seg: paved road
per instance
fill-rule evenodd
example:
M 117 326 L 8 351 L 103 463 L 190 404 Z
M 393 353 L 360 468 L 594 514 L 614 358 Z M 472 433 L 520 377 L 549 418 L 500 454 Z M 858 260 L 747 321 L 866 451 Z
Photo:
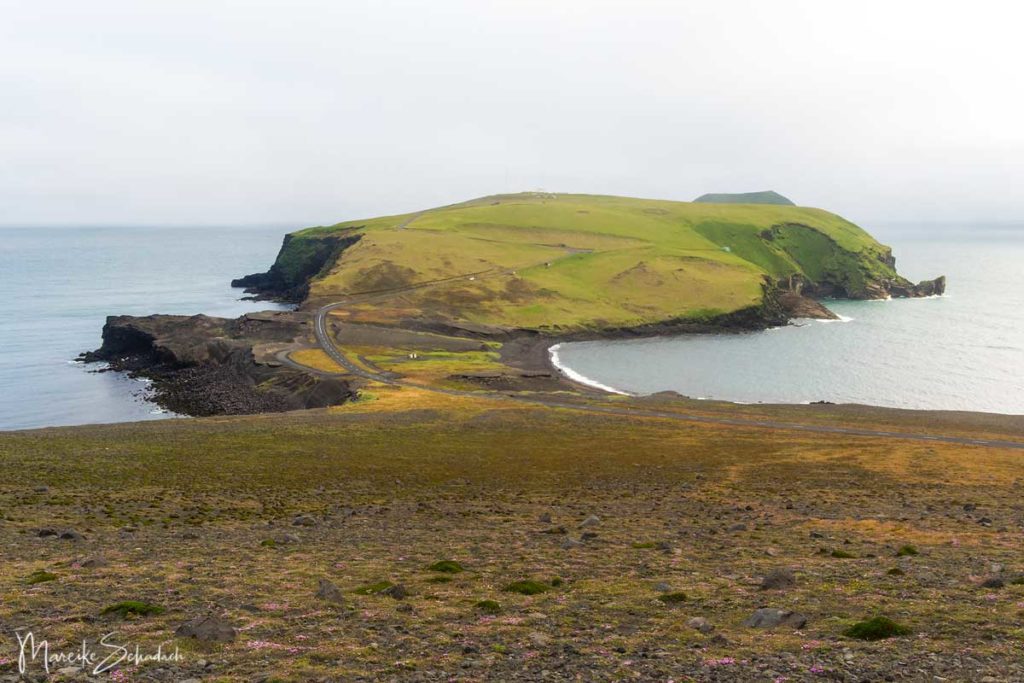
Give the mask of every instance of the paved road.
M 636 407 L 608 406 L 570 402 L 547 397 L 465 391 L 441 388 L 411 382 L 394 375 L 374 372 L 353 363 L 337 345 L 330 334 L 327 319 L 331 311 L 356 302 L 391 296 L 400 292 L 437 286 L 461 280 L 465 281 L 514 273 L 515 269 L 494 269 L 420 283 L 400 288 L 354 294 L 344 301 L 328 304 L 317 310 L 314 322 L 315 337 L 322 350 L 347 372 L 338 374 L 350 374 L 369 380 L 397 386 L 405 386 L 448 395 L 492 399 L 605 414 L 669 419 L 687 422 L 753 428 L 881 438 L 893 438 L 916 441 L 1024 450 L 1024 441 L 988 439 L 879 430 L 851 427 L 796 423 L 782 421 L 747 418 L 722 417 L 654 410 Z M 279 357 L 289 365 L 319 374 L 332 374 L 305 368 L 280 353 Z M 407 223 L 415 219 L 418 214 L 410 218 Z
M 1024 450 L 1024 442 L 878 430 L 850 427 L 794 423 L 782 421 L 710 416 L 652 410 L 644 408 L 583 404 L 543 397 L 511 395 L 494 392 L 482 396 L 480 392 L 453 390 L 418 384 L 387 375 L 371 372 L 353 363 L 335 343 L 330 334 L 327 319 L 330 312 L 349 302 L 338 302 L 319 308 L 315 318 L 315 337 L 323 351 L 350 374 L 370 380 L 392 385 L 406 386 L 448 395 L 493 399 L 612 415 L 659 418 L 696 423 L 766 429 L 880 438 L 892 438 L 915 441 Z

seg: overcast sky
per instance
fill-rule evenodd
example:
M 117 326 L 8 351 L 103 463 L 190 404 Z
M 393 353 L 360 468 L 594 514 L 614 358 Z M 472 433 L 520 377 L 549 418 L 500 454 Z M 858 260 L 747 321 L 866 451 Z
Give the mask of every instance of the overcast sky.
M 854 220 L 1024 220 L 1024 40 L 1020 39 L 1024 10 L 1009 2 L 822 1 L 466 0 L 294 0 L 275 2 L 212 0 L 0 0 L 0 224 L 232 224 L 280 222 L 299 226 L 422 208 L 499 192 L 539 189 L 689 200 L 704 192 L 776 189 L 799 203 L 832 209 Z

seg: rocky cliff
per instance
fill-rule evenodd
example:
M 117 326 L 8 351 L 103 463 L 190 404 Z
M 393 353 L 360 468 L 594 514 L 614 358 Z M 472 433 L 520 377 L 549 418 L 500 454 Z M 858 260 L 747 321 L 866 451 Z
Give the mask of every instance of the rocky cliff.
M 192 416 L 276 412 L 341 404 L 354 396 L 354 391 L 347 381 L 332 377 L 312 375 L 287 367 L 275 359 L 274 350 L 285 346 L 305 334 L 308 320 L 301 314 L 286 312 L 251 313 L 234 320 L 199 315 L 193 316 L 154 315 L 142 317 L 114 316 L 108 318 L 103 328 L 101 348 L 80 356 L 83 362 L 107 361 L 109 369 L 153 380 L 152 400 L 171 411 Z

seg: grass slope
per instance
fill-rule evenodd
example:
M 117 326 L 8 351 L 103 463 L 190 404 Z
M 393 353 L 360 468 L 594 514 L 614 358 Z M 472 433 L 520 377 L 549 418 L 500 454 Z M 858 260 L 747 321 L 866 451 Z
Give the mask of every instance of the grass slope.
M 363 321 L 390 322 L 411 316 L 536 329 L 577 329 L 641 325 L 675 319 L 705 318 L 761 305 L 765 275 L 776 282 L 798 274 L 812 281 L 839 284 L 857 297 L 868 283 L 898 277 L 887 261 L 890 251 L 859 227 L 827 211 L 794 206 L 694 203 L 606 196 L 528 193 L 488 197 L 416 213 L 345 222 L 291 234 L 277 262 L 292 264 L 317 251 L 318 241 L 358 235 L 360 240 L 322 268 L 310 283 L 309 300 L 319 302 L 443 281 L 454 281 L 408 291 L 385 306 L 367 306 L 360 316 Z
M 1022 572 L 1020 490 L 1024 461 L 1012 451 L 587 413 L 386 388 L 378 398 L 326 411 L 69 428 L 0 434 L 0 547 L 0 622 L 49 640 L 53 652 L 73 651 L 107 633 L 145 653 L 181 647 L 182 662 L 125 664 L 119 681 L 495 680 L 792 681 L 820 680 L 1020 680 L 1021 605 L 1024 587 L 1008 580 Z M 738 406 L 662 400 L 659 410 L 752 411 L 783 420 L 819 418 L 900 430 L 1020 430 L 1018 418 L 815 406 Z M 173 636 L 178 625 L 212 611 L 240 629 L 236 641 L 203 647 Z M 879 614 L 913 629 L 913 637 L 866 641 L 842 635 L 860 621 Z M 797 610 L 808 618 L 807 628 L 753 629 L 742 622 L 763 606 Z M 12 634 L 0 641 L 0 679 L 17 676 L 17 642 Z M 780 566 L 796 571 L 797 583 L 785 590 L 762 591 L 761 578 Z M 1006 566 L 1007 586 L 997 590 L 980 587 L 993 562 Z M 344 593 L 341 603 L 317 598 L 318 581 L 329 579 Z M 360 588 L 386 582 L 405 586 L 405 600 Z M 82 531 L 79 541 L 37 537 L 43 527 Z M 440 583 L 433 563 L 452 559 L 465 569 Z M 504 590 L 521 580 L 551 588 L 531 595 Z M 715 628 L 708 634 L 686 624 L 702 616 Z M 897 557 L 898 548 L 912 543 L 920 555 Z M 53 577 L 36 584 L 25 579 L 39 570 Z M 298 515 L 312 517 L 314 526 L 294 524 Z M 580 527 L 593 514 L 599 524 Z M 855 557 L 834 558 L 836 548 Z

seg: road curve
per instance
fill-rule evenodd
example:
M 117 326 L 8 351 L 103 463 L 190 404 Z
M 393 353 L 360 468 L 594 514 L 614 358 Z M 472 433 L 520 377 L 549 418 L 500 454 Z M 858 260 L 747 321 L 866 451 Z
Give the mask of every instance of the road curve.
M 684 422 L 753 428 L 879 438 L 891 438 L 914 441 L 1024 450 L 1024 442 L 878 430 L 850 427 L 794 423 L 781 421 L 699 415 L 639 408 L 582 404 L 535 396 L 521 396 L 497 393 L 483 395 L 479 392 L 454 390 L 419 384 L 369 371 L 353 363 L 334 342 L 329 333 L 327 317 L 332 310 L 344 306 L 347 302 L 337 302 L 321 307 L 316 313 L 314 324 L 315 337 L 322 350 L 348 373 L 365 379 L 392 385 L 405 386 L 447 395 L 494 399 L 602 414 L 670 419 Z

